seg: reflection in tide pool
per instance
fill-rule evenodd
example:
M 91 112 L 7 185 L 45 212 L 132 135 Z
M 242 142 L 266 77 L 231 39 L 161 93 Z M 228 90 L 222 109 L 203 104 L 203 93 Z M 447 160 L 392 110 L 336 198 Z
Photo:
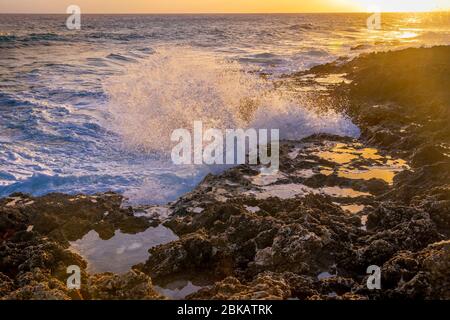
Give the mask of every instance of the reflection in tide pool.
M 254 195 L 256 199 L 261 200 L 267 199 L 273 197 L 277 197 L 281 199 L 289 199 L 297 197 L 303 197 L 309 194 L 325 194 L 331 196 L 331 197 L 346 198 L 369 197 L 372 196 L 370 193 L 357 191 L 351 188 L 345 188 L 337 186 L 329 187 L 316 188 L 312 188 L 302 184 L 288 183 L 290 184 L 276 184 L 263 187 L 261 191 L 248 191 L 246 194 L 250 196 Z
M 350 205 L 341 205 L 341 207 L 344 211 L 348 211 L 353 214 L 355 214 L 361 212 L 365 207 L 364 205 L 352 204 Z
M 367 167 L 363 170 L 339 170 L 338 176 L 350 179 L 361 179 L 366 180 L 375 179 L 379 179 L 383 180 L 389 184 L 392 184 L 395 175 L 398 169 L 394 168 L 373 168 Z
M 147 260 L 149 256 L 148 250 L 153 247 L 163 244 L 178 240 L 178 237 L 169 229 L 161 225 L 155 228 L 150 228 L 143 232 L 135 234 L 125 234 L 120 231 L 116 231 L 115 235 L 109 240 L 102 240 L 96 231 L 92 230 L 81 239 L 71 242 L 71 249 L 80 254 L 88 263 L 87 271 L 92 274 L 105 272 L 124 273 L 128 272 L 132 266 Z
M 367 196 L 371 196 L 371 194 L 367 192 L 363 192 L 355 190 L 351 188 L 345 188 L 337 186 L 332 186 L 334 187 L 327 187 L 321 188 L 322 193 L 324 193 L 330 196 L 335 197 L 345 197 L 354 198 Z
M 393 159 L 389 156 L 384 157 L 380 155 L 378 150 L 373 148 L 362 148 L 362 145 L 358 143 L 352 144 L 337 143 L 334 147 L 325 151 L 314 152 L 313 154 L 322 159 L 341 165 L 337 171 L 338 177 L 350 179 L 359 179 L 363 180 L 378 179 L 382 180 L 391 185 L 393 184 L 394 178 L 397 173 L 410 168 L 403 159 Z M 320 173 L 327 175 L 332 174 L 331 169 L 322 169 Z
M 196 292 L 205 287 L 205 285 L 199 285 L 187 280 L 178 280 L 165 285 L 162 287 L 154 285 L 155 290 L 161 294 L 171 299 L 178 300 L 183 299 L 187 296 L 191 294 Z

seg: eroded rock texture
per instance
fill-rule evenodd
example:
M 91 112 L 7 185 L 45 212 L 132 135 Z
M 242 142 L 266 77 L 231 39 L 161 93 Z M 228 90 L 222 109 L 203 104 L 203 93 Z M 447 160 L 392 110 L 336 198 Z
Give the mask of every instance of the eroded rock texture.
M 364 55 L 350 62 L 338 61 L 284 79 L 292 86 L 308 85 L 314 78 L 343 73 L 347 81 L 331 86 L 320 99 L 346 111 L 361 128 L 362 136 L 357 140 L 326 135 L 311 136 L 300 141 L 283 141 L 280 152 L 280 171 L 270 176 L 260 174 L 261 166 L 238 166 L 215 176 L 209 175 L 195 189 L 159 212 L 170 212 L 161 220 L 153 214 L 136 217 L 134 208 L 121 208 L 122 196 L 111 193 L 93 196 L 53 194 L 38 198 L 18 193 L 0 201 L 0 299 L 162 299 L 155 287 L 176 279 L 202 278 L 209 283 L 198 291 L 187 295 L 190 299 L 450 299 L 450 185 L 449 66 L 450 46 Z M 86 273 L 86 261 L 78 254 L 69 250 L 69 243 L 95 230 L 103 240 L 110 239 L 118 229 L 125 233 L 141 232 L 162 222 L 177 234 L 180 239 L 149 249 L 150 257 L 123 275 L 108 273 L 93 275 Z M 82 267 L 82 290 L 68 290 L 66 268 L 71 264 Z M 381 268 L 381 290 L 368 290 L 367 268 L 373 264 Z

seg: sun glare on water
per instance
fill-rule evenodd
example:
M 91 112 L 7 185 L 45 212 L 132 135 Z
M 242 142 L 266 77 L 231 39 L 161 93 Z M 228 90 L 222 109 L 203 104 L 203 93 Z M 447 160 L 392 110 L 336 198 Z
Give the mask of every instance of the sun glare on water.
M 450 9 L 450 0 L 355 0 L 360 8 L 369 12 L 373 12 L 373 8 L 377 8 L 381 12 L 419 12 L 442 11 Z

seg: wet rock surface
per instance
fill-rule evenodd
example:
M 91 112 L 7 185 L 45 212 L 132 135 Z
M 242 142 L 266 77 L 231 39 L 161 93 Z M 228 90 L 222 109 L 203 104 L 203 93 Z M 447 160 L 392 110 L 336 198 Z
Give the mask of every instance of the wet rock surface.
M 69 240 L 76 240 L 91 230 L 95 230 L 104 238 L 113 237 L 115 228 L 131 234 L 149 228 L 149 222 L 144 218 L 134 217 L 131 209 L 121 209 L 122 197 L 112 193 L 92 196 L 72 196 L 57 194 L 36 198 L 21 194 L 15 194 L 0 201 L 0 288 L 0 299 L 39 299 L 157 299 L 163 298 L 153 290 L 151 279 L 142 273 L 132 271 L 123 275 L 103 274 L 91 275 L 86 272 L 87 262 L 79 255 L 69 249 Z M 80 267 L 81 285 L 80 289 L 69 289 L 67 285 L 68 274 L 66 269 L 70 266 Z
M 175 280 L 207 279 L 207 283 L 188 291 L 186 299 L 312 299 L 338 300 L 357 299 L 450 299 L 450 189 L 449 74 L 449 46 L 364 55 L 350 62 L 340 62 L 316 67 L 307 72 L 291 76 L 290 83 L 300 87 L 316 80 L 328 86 L 321 99 L 331 101 L 347 112 L 363 131 L 359 140 L 327 135 L 315 135 L 299 141 L 283 141 L 280 150 L 280 170 L 276 174 L 262 175 L 260 166 L 241 165 L 218 175 L 209 175 L 192 191 L 165 207 L 121 208 L 122 196 L 113 193 L 91 196 L 71 196 L 54 194 L 39 198 L 16 194 L 0 201 L 0 299 L 162 299 L 160 286 Z M 80 239 L 93 230 L 104 240 L 113 238 L 117 229 L 126 234 L 135 234 L 162 224 L 178 235 L 176 240 L 148 248 L 149 257 L 123 274 L 106 273 L 88 274 L 86 260 L 69 248 L 71 243 Z M 80 265 L 83 285 L 80 290 L 68 290 L 66 268 L 70 265 Z M 369 290 L 367 268 L 374 265 L 381 269 L 381 290 Z
M 298 87 L 313 81 L 327 85 L 322 98 L 347 112 L 362 129 L 362 136 L 358 141 L 330 136 L 313 136 L 297 142 L 285 142 L 281 148 L 280 172 L 273 176 L 261 176 L 257 167 L 243 166 L 232 169 L 219 176 L 209 176 L 192 192 L 175 203 L 173 216 L 166 224 L 182 237 L 180 242 L 153 249 L 154 255 L 140 268 L 158 278 L 155 269 L 176 258 L 181 271 L 188 267 L 190 273 L 211 272 L 224 280 L 189 297 L 194 298 L 238 298 L 249 294 L 262 275 L 274 281 L 281 281 L 290 288 L 284 291 L 289 297 L 265 290 L 262 296 L 309 299 L 448 298 L 450 287 L 448 273 L 442 267 L 448 263 L 446 244 L 449 238 L 449 181 L 449 101 L 449 47 L 437 47 L 428 49 L 414 49 L 366 55 L 346 63 L 341 62 L 317 67 L 289 79 Z M 383 290 L 368 290 L 366 269 L 373 264 L 381 267 Z M 190 242 L 197 238 L 203 242 L 195 251 L 185 254 Z M 284 277 L 288 271 L 301 280 L 302 287 Z M 422 261 L 425 256 L 433 257 L 428 268 Z M 441 283 L 433 284 L 438 277 Z M 206 262 L 197 266 L 198 261 Z
M 411 292 L 400 288 L 400 282 L 388 290 L 366 290 L 367 268 L 372 265 L 378 265 L 383 273 L 397 257 L 405 252 L 417 253 L 447 238 L 424 207 L 408 205 L 389 199 L 401 172 L 396 166 L 392 185 L 383 172 L 360 179 L 358 175 L 339 175 L 344 165 L 338 162 L 345 158 L 345 169 L 370 171 L 374 167 L 382 171 L 391 172 L 393 162 L 401 163 L 404 170 L 411 170 L 405 162 L 380 154 L 372 149 L 354 149 L 357 142 L 337 137 L 321 135 L 296 142 L 286 142 L 281 149 L 281 170 L 274 176 L 260 176 L 258 169 L 247 166 L 236 167 L 218 176 L 209 176 L 196 189 L 173 204 L 173 216 L 164 224 L 180 236 L 180 240 L 153 248 L 148 262 L 134 267 L 148 274 L 157 281 L 172 276 L 199 274 L 216 277 L 215 284 L 190 295 L 188 299 L 265 299 L 367 299 L 390 298 L 428 298 L 440 296 L 430 287 L 428 294 Z M 444 264 L 447 257 L 440 251 L 431 251 L 430 254 Z M 448 279 L 435 289 L 448 293 Z M 413 255 L 411 259 L 417 262 L 416 270 L 422 269 L 418 255 Z M 438 270 L 439 278 L 447 279 L 443 268 Z M 411 282 L 411 291 L 418 282 Z M 354 205 L 358 210 L 347 210 Z

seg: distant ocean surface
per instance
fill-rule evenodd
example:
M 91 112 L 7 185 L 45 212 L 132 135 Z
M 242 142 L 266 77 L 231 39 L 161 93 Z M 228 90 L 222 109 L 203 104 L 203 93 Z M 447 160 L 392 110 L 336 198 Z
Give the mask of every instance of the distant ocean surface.
M 435 13 L 431 14 L 382 14 L 382 31 L 370 31 L 366 26 L 367 14 L 225 15 L 83 15 L 81 31 L 71 31 L 65 28 L 66 15 L 0 15 L 0 198 L 17 191 L 40 195 L 52 192 L 77 193 L 93 193 L 111 190 L 123 193 L 134 203 L 165 203 L 192 189 L 207 173 L 219 169 L 205 166 L 174 166 L 170 159 L 170 133 L 177 128 L 191 128 L 193 120 L 202 120 L 212 127 L 223 128 L 244 127 L 279 128 L 282 138 L 301 138 L 313 133 L 324 132 L 357 137 L 360 130 L 344 115 L 331 112 L 325 114 L 316 112 L 314 103 L 293 99 L 272 87 L 272 82 L 282 75 L 302 70 L 343 57 L 351 57 L 366 52 L 443 44 L 450 44 L 450 23 L 448 14 Z M 250 100 L 258 104 L 258 111 L 249 122 L 244 123 L 238 113 L 241 103 Z

